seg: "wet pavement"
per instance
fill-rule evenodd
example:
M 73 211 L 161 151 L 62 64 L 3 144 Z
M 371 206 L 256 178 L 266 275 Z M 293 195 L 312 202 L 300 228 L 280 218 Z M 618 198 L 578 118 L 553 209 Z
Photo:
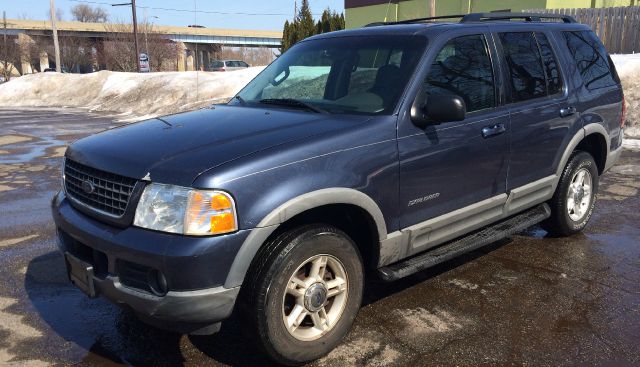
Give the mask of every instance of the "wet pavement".
M 319 366 L 363 365 L 372 366 L 447 365 L 467 366 L 490 365 L 545 365 L 640 366 L 640 151 L 626 150 L 617 166 L 602 178 L 599 201 L 590 224 L 584 233 L 562 239 L 546 238 L 544 230 L 534 227 L 525 232 L 398 282 L 389 284 L 373 281 L 367 286 L 364 305 L 357 318 L 353 329 L 342 345 L 314 365 Z M 261 356 L 243 338 L 234 319 L 225 323 L 221 332 L 213 336 L 184 336 L 157 330 L 143 324 L 128 312 L 100 299 L 90 300 L 67 282 L 62 257 L 56 252 L 54 230 L 49 211 L 50 199 L 60 186 L 60 166 L 65 144 L 80 137 L 117 125 L 111 118 L 68 110 L 0 110 L 0 365 L 155 365 L 266 365 Z

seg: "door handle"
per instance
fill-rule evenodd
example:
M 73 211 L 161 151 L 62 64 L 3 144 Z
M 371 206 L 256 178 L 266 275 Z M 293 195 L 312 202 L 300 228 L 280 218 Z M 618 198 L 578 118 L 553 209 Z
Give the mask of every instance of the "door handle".
M 484 138 L 488 138 L 494 136 L 500 135 L 506 131 L 505 125 L 501 123 L 490 126 L 482 128 L 482 134 Z
M 577 111 L 575 107 L 571 106 L 570 107 L 562 108 L 560 110 L 560 116 L 562 117 L 566 117 L 575 114 Z

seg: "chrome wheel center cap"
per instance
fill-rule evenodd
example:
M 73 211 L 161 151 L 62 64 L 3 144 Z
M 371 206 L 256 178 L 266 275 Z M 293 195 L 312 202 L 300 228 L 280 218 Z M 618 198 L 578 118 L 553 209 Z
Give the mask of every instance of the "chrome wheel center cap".
M 317 312 L 323 307 L 327 300 L 327 289 L 324 284 L 320 283 L 315 283 L 310 286 L 306 289 L 304 296 L 304 304 L 306 309 L 310 312 Z

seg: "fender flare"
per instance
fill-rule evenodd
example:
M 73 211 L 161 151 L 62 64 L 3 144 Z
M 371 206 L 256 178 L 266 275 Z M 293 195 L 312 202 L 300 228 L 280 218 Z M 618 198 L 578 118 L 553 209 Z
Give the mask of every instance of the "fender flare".
M 251 232 L 238 251 L 231 266 L 224 285 L 225 288 L 233 288 L 241 285 L 249 268 L 258 250 L 271 234 L 284 222 L 305 211 L 325 205 L 336 204 L 350 204 L 361 208 L 371 215 L 375 223 L 380 241 L 387 239 L 387 229 L 383 214 L 378 205 L 367 195 L 357 190 L 348 188 L 326 188 L 301 195 L 289 200 L 272 211 L 262 219 L 258 225 Z
M 572 153 L 580 142 L 588 136 L 594 134 L 599 134 L 604 137 L 606 144 L 607 154 L 609 153 L 610 145 L 610 138 L 608 133 L 602 125 L 594 122 L 586 125 L 577 132 L 569 142 L 562 156 L 556 169 L 556 179 L 553 186 L 554 192 L 558 182 L 558 181 Z

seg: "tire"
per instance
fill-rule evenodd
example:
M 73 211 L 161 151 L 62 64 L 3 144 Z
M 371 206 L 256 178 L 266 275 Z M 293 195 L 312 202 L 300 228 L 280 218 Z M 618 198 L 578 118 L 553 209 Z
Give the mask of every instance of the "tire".
M 542 223 L 542 227 L 553 236 L 560 237 L 569 236 L 583 230 L 591 218 L 597 199 L 599 178 L 597 166 L 592 156 L 587 152 L 576 151 L 571 156 L 561 176 L 553 198 L 548 202 L 551 209 L 551 217 Z
M 265 243 L 257 255 L 242 286 L 240 312 L 245 331 L 270 358 L 277 363 L 291 366 L 304 364 L 324 356 L 339 344 L 350 329 L 361 305 L 364 279 L 362 261 L 355 243 L 343 232 L 331 226 L 323 225 L 305 225 L 288 231 Z M 320 274 L 325 274 L 321 281 Z

